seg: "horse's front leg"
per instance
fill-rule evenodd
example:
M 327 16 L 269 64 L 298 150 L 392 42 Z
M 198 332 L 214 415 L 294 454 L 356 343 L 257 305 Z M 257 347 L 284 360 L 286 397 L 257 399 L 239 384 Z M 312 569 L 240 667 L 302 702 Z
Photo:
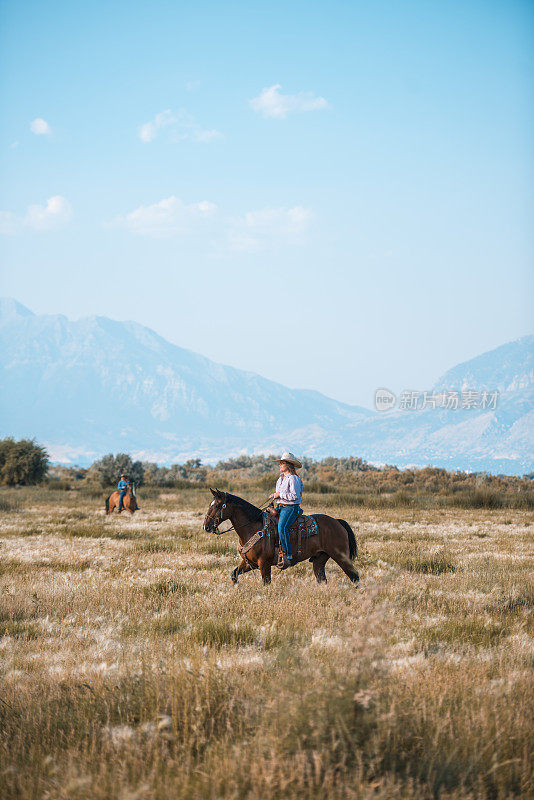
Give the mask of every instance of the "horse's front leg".
M 272 565 L 270 560 L 261 558 L 258 563 L 258 564 L 262 578 L 264 584 L 267 585 L 271 583 L 271 567 Z
M 251 565 L 243 559 L 242 559 L 241 563 L 232 571 L 231 575 L 232 583 L 237 584 L 239 575 L 252 570 Z

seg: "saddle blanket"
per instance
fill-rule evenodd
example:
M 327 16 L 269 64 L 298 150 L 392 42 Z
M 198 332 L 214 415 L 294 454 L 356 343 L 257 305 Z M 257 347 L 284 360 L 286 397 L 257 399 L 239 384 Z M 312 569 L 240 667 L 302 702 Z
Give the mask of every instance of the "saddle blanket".
M 294 523 L 290 526 L 289 530 L 290 536 L 304 538 L 317 535 L 318 529 L 316 521 L 313 516 L 308 516 L 300 513 Z M 273 515 L 266 511 L 263 511 L 263 520 L 264 524 L 262 534 L 264 536 L 273 537 L 275 542 L 278 540 L 278 515 Z

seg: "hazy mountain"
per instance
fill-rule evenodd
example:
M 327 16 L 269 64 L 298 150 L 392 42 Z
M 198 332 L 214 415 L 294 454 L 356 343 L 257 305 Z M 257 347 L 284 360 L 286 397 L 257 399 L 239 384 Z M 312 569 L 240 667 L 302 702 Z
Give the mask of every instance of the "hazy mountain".
M 452 389 L 465 390 L 471 388 L 494 390 L 504 393 L 514 392 L 534 387 L 534 336 L 530 335 L 503 345 L 454 367 L 446 372 L 436 383 L 434 388 L 438 391 L 442 389 Z
M 0 435 L 31 436 L 46 444 L 55 460 L 86 463 L 105 452 L 127 451 L 139 458 L 170 462 L 197 456 L 208 462 L 241 452 L 277 452 L 286 447 L 313 457 L 354 454 L 375 462 L 424 465 L 430 463 L 456 468 L 475 469 L 523 474 L 534 469 L 534 336 L 523 337 L 451 369 L 436 382 L 435 391 L 476 389 L 501 392 L 496 409 L 434 409 L 378 413 L 340 403 L 315 391 L 293 390 L 252 373 L 225 366 L 169 343 L 149 329 L 133 322 L 120 323 L 103 317 L 91 317 L 74 322 L 61 315 L 36 315 L 12 299 L 0 301 Z
M 448 370 L 431 389 L 437 394 L 447 391 L 452 392 L 483 391 L 499 393 L 495 408 L 430 408 L 419 410 L 399 410 L 378 414 L 369 421 L 362 422 L 351 441 L 356 451 L 364 457 L 372 453 L 372 459 L 405 466 L 411 464 L 422 466 L 428 463 L 454 469 L 485 470 L 498 473 L 521 474 L 533 471 L 534 465 L 534 336 L 525 336 L 472 359 Z
M 37 316 L 13 300 L 3 300 L 0 307 L 0 368 L 3 374 L 0 407 L 2 434 L 33 435 L 46 442 L 56 457 L 69 455 L 81 462 L 91 458 L 97 453 L 121 450 L 164 461 L 196 456 L 214 459 L 249 448 L 275 451 L 294 442 L 327 452 L 329 437 L 352 427 L 372 414 L 368 410 L 339 403 L 314 391 L 292 390 L 252 373 L 224 366 L 166 341 L 151 330 L 133 322 L 120 323 L 99 316 L 72 322 L 63 316 Z

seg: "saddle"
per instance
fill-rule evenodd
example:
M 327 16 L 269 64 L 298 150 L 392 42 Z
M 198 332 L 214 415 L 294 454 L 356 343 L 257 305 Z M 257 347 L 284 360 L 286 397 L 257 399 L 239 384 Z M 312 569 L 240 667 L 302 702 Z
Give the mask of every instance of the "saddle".
M 318 529 L 315 517 L 306 515 L 299 508 L 299 513 L 296 519 L 289 529 L 289 534 L 292 541 L 296 541 L 297 549 L 297 559 L 302 555 L 302 550 L 303 540 L 318 533 Z M 278 554 L 281 558 L 282 550 L 280 544 L 278 532 L 278 525 L 279 513 L 274 509 L 268 509 L 268 513 L 264 513 L 264 526 L 262 534 L 273 540 L 275 551 L 278 550 Z
M 263 510 L 263 525 L 262 529 L 253 535 L 242 547 L 240 544 L 238 549 L 241 556 L 253 566 L 256 566 L 248 559 L 247 553 L 251 550 L 263 539 L 263 547 L 268 543 L 273 547 L 274 553 L 274 560 L 280 560 L 282 556 L 282 550 L 279 539 L 278 530 L 278 522 L 279 514 L 273 509 Z M 293 542 L 296 541 L 297 559 L 302 555 L 302 548 L 303 540 L 318 533 L 318 528 L 315 517 L 304 515 L 301 509 L 295 521 L 290 527 L 288 531 Z

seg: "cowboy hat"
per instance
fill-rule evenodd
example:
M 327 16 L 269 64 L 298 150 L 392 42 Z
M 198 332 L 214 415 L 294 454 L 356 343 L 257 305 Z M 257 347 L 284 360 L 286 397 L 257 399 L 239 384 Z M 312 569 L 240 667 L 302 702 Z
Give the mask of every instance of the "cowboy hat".
M 302 463 L 290 452 L 284 452 L 279 459 L 274 459 L 272 463 L 279 463 L 283 461 L 293 464 L 297 468 L 302 468 Z

